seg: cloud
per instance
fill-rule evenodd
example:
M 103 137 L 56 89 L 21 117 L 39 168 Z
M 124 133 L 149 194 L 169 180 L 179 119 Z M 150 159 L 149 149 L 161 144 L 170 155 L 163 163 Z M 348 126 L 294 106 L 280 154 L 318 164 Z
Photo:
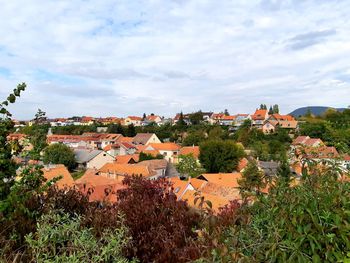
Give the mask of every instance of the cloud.
M 38 107 L 48 112 L 50 117 L 75 115 L 120 116 L 153 112 L 170 117 L 179 111 L 209 110 L 220 111 L 226 108 L 231 112 L 252 112 L 260 103 L 272 104 L 279 103 L 282 112 L 289 112 L 297 107 L 316 103 L 339 107 L 349 104 L 346 100 L 350 94 L 350 83 L 348 62 L 350 58 L 350 38 L 346 21 L 350 8 L 349 1 L 300 0 L 206 1 L 184 0 L 164 1 L 123 1 L 106 0 L 96 1 L 76 0 L 49 1 L 27 0 L 25 9 L 21 0 L 3 2 L 0 12 L 2 20 L 0 27 L 0 96 L 3 97 L 15 87 L 18 82 L 27 81 L 28 88 L 18 102 L 10 107 L 16 118 L 31 118 Z
M 306 48 L 315 45 L 324 41 L 329 37 L 336 34 L 336 30 L 334 29 L 328 29 L 330 30 L 326 30 L 314 31 L 302 34 L 299 34 L 290 39 L 290 41 L 289 48 L 295 50 Z

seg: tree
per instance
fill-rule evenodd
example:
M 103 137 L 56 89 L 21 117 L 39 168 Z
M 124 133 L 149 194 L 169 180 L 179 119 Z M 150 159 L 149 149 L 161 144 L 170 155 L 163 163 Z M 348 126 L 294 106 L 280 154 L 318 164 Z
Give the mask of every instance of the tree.
M 187 135 L 183 140 L 182 142 L 182 146 L 189 146 L 198 145 L 203 141 L 205 140 L 205 136 L 202 130 L 197 130 L 199 131 L 194 131 L 187 134 Z
M 224 112 L 225 116 L 229 116 L 230 115 L 227 109 L 225 109 Z
M 180 174 L 190 177 L 194 178 L 205 172 L 205 170 L 199 165 L 198 161 L 194 158 L 192 154 L 187 154 L 189 155 L 180 155 L 179 158 L 179 162 L 176 166 L 177 169 Z
M 0 166 L 0 202 L 6 198 L 10 192 L 10 190 L 13 185 L 16 174 L 16 170 L 17 166 L 12 160 L 11 147 L 10 143 L 8 143 L 7 138 L 13 128 L 13 123 L 10 118 L 11 114 L 7 109 L 8 105 L 15 102 L 16 98 L 20 96 L 21 92 L 25 90 L 27 84 L 23 83 L 18 85 L 16 89 L 9 95 L 7 99 L 0 104 Z
M 200 124 L 203 120 L 203 113 L 200 111 L 193 113 L 189 115 L 189 119 L 192 125 L 196 125 Z
M 244 170 L 242 174 L 242 178 L 243 179 L 239 180 L 240 192 L 243 197 L 247 197 L 251 195 L 255 195 L 260 193 L 260 189 L 264 187 L 265 186 L 264 179 L 264 172 L 260 171 L 255 160 L 254 161 L 250 161 L 247 166 Z
M 108 126 L 107 132 L 109 133 L 120 134 L 125 135 L 125 132 L 123 126 L 119 123 L 115 124 L 112 124 Z
M 170 183 L 164 179 L 162 180 L 150 180 L 140 177 L 127 177 L 123 182 L 127 187 L 117 192 L 118 202 L 118 206 L 125 216 L 125 223 L 129 229 L 132 238 L 131 245 L 127 251 L 128 258 L 137 258 L 142 262 L 190 262 L 194 259 L 198 258 L 200 254 L 200 248 L 194 242 L 197 236 L 193 229 L 197 227 L 201 219 L 200 215 L 191 211 L 185 201 L 178 201 Z
M 40 109 L 39 108 L 36 114 L 35 113 L 34 122 L 35 124 L 39 124 L 45 121 L 46 121 L 46 112 L 45 112 Z
M 242 147 L 232 141 L 228 140 L 225 141 L 221 140 L 212 140 L 204 142 L 200 145 L 200 154 L 199 158 L 202 165 L 208 173 L 229 172 L 233 172 L 237 167 L 239 160 L 245 155 Z
M 127 127 L 126 134 L 128 137 L 132 137 L 136 136 L 136 130 L 134 125 L 133 124 L 129 124 Z
M 183 128 L 185 125 L 186 127 L 186 122 L 184 120 L 183 112 L 181 111 L 178 122 L 176 124 L 177 126 Z
M 68 169 L 72 170 L 76 166 L 75 157 L 73 150 L 67 146 L 63 144 L 59 143 L 55 143 L 48 146 L 44 151 L 44 153 L 43 160 L 45 164 L 61 164 L 65 165 Z
M 272 106 L 270 106 L 268 113 L 270 115 L 274 114 L 274 112 Z
M 142 119 L 143 121 L 146 120 L 147 116 L 146 118 L 146 113 L 144 113 Z
M 164 156 L 160 154 L 158 154 L 155 156 L 153 156 L 153 155 L 142 152 L 139 155 L 139 162 L 147 160 L 162 159 L 164 159 Z
M 279 108 L 278 104 L 276 104 L 272 107 L 274 108 L 272 109 L 274 114 L 278 114 L 279 112 Z

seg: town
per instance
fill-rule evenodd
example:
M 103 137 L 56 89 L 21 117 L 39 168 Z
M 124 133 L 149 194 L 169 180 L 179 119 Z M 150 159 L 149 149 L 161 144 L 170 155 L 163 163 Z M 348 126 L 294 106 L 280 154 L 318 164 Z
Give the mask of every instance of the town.
M 249 163 L 255 164 L 264 177 L 276 178 L 282 161 L 287 163 L 291 171 L 293 184 L 299 183 L 306 164 L 305 160 L 326 161 L 332 164 L 337 163 L 343 172 L 339 175 L 342 180 L 348 180 L 345 176 L 350 166 L 350 156 L 346 153 L 339 153 L 334 146 L 327 146 L 321 139 L 300 135 L 298 120 L 291 115 L 280 115 L 278 105 L 271 106 L 269 110 L 262 104 L 252 113 L 230 115 L 226 109 L 223 113 L 204 112 L 200 111 L 188 114 L 179 113 L 173 118 L 165 118 L 158 115 L 129 116 L 125 118 L 109 117 L 105 118 L 83 117 L 48 119 L 43 111 L 39 110 L 34 119 L 26 122 L 15 121 L 16 133 L 11 133 L 7 138 L 11 145 L 28 153 L 34 148 L 29 135 L 19 132 L 34 127 L 47 127 L 47 134 L 45 138 L 46 147 L 38 154 L 36 159 L 30 159 L 30 155 L 17 150 L 13 158 L 20 164 L 34 163 L 44 165 L 43 172 L 46 180 L 62 177 L 57 183 L 60 188 L 75 187 L 84 193 L 91 193 L 88 198 L 93 201 L 115 200 L 116 190 L 124 188 L 123 181 L 126 176 L 140 176 L 151 180 L 164 178 L 173 184 L 177 198 L 185 201 L 194 208 L 199 205 L 194 202 L 198 193 L 211 203 L 214 213 L 234 200 L 241 200 L 239 182 Z M 196 126 L 216 127 L 222 133 L 224 129 L 229 134 L 227 138 L 232 138 L 245 127 L 252 131 L 260 132 L 266 136 L 274 136 L 278 133 L 286 135 L 286 142 L 291 142 L 285 152 L 277 152 L 277 156 L 267 159 L 257 154 L 255 149 L 244 146 L 240 140 L 237 141 L 243 153 L 227 160 L 233 164 L 211 170 L 210 164 L 202 164 L 201 160 L 207 159 L 205 148 L 202 152 L 199 138 L 187 131 Z M 159 137 L 156 132 L 136 132 L 136 128 L 163 127 L 185 127 L 177 139 Z M 93 128 L 94 132 L 85 132 L 81 130 L 82 134 L 66 134 L 68 130 L 58 128 L 71 126 Z M 123 126 L 126 131 L 131 130 L 131 134 L 112 133 L 107 131 L 123 132 Z M 73 152 L 71 163 L 67 164 L 66 157 Z M 105 189 L 112 189 L 108 197 L 104 196 Z M 220 139 L 220 134 L 210 138 L 210 140 Z M 208 134 L 203 134 L 204 140 L 209 140 Z M 270 185 L 266 185 L 264 191 L 268 192 Z M 191 145 L 190 136 L 196 137 Z M 64 144 L 65 148 L 58 147 Z

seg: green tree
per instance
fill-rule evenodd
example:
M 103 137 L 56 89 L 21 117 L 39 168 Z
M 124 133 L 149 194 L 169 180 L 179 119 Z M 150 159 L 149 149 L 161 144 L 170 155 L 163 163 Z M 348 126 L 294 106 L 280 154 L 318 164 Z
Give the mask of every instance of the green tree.
M 186 122 L 184 120 L 183 112 L 181 111 L 179 118 L 179 119 L 176 124 L 179 128 L 184 128 L 186 126 Z
M 182 144 L 182 146 L 187 146 L 198 145 L 203 141 L 206 139 L 204 134 L 202 130 L 197 130 L 199 131 L 193 131 L 187 134 L 187 136 L 183 139 Z
M 13 123 L 10 118 L 12 114 L 7 110 L 7 106 L 11 103 L 13 103 L 17 100 L 15 99 L 20 96 L 21 92 L 25 90 L 27 84 L 23 83 L 18 85 L 5 101 L 0 104 L 0 203 L 7 197 L 10 192 L 10 190 L 14 183 L 14 179 L 16 175 L 16 171 L 17 165 L 12 161 L 11 144 L 7 141 L 7 137 L 10 133 L 13 128 Z
M 225 116 L 229 116 L 230 115 L 227 109 L 225 109 L 224 112 Z
M 73 217 L 61 211 L 51 211 L 50 213 L 41 217 L 38 223 L 36 234 L 31 233 L 25 237 L 33 256 L 33 262 L 69 262 L 116 262 L 125 263 L 130 262 L 122 256 L 122 250 L 128 246 L 131 239 L 128 235 L 128 231 L 123 222 L 123 218 L 120 216 L 120 227 L 113 229 L 105 229 L 99 237 L 94 236 L 93 229 L 84 227 L 83 222 L 83 218 L 80 216 Z
M 142 152 L 139 155 L 139 162 L 147 160 L 162 159 L 164 158 L 164 156 L 160 154 L 158 154 L 155 156 L 153 156 L 153 155 Z
M 189 119 L 192 125 L 197 125 L 201 123 L 202 121 L 203 123 L 203 115 L 202 111 L 198 111 L 189 115 Z
M 133 124 L 129 124 L 127 127 L 126 134 L 128 137 L 132 137 L 136 136 L 136 130 L 134 125 Z
M 204 142 L 200 145 L 200 154 L 199 158 L 202 165 L 206 170 L 206 171 L 210 173 L 227 172 L 232 172 L 236 169 L 240 159 L 245 155 L 242 147 L 232 141 L 228 140 L 225 141 L 221 140 L 212 140 Z
M 61 164 L 65 165 L 68 169 L 72 170 L 76 166 L 75 157 L 73 150 L 67 146 L 63 144 L 59 143 L 55 143 L 48 146 L 44 151 L 43 160 L 45 164 Z
M 107 132 L 109 133 L 120 134 L 125 135 L 125 132 L 123 126 L 119 123 L 115 124 L 112 124 L 108 126 Z
M 273 105 L 273 110 L 272 108 L 273 112 L 273 113 L 278 114 L 279 112 L 279 108 L 278 104 L 274 104 L 276 105 Z
M 268 113 L 270 115 L 274 114 L 274 112 L 272 106 L 270 106 Z
M 193 178 L 194 178 L 205 172 L 205 171 L 200 165 L 196 159 L 194 158 L 192 154 L 187 154 L 189 155 L 180 155 L 179 158 L 179 162 L 176 166 L 177 169 L 180 174 Z
M 35 113 L 34 122 L 35 124 L 39 124 L 45 121 L 46 121 L 47 117 L 46 119 L 46 112 L 45 112 L 40 109 L 39 108 L 36 114 Z
M 264 174 L 263 172 L 259 170 L 257 163 L 255 160 L 249 162 L 247 166 L 244 170 L 242 174 L 242 178 L 243 179 L 239 180 L 239 184 L 240 192 L 243 197 L 247 197 L 253 195 L 259 194 L 260 193 L 260 189 L 264 188 L 265 184 L 264 179 Z

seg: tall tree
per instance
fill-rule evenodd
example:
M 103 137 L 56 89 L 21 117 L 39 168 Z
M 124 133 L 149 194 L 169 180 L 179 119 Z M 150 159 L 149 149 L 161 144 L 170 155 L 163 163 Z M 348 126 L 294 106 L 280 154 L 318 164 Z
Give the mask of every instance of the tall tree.
M 239 182 L 240 187 L 240 192 L 243 197 L 246 197 L 260 193 L 260 189 L 261 189 L 265 186 L 264 181 L 264 176 L 263 172 L 259 170 L 256 160 L 249 162 L 248 166 L 245 169 L 242 174 L 242 178 Z
M 274 104 L 276 105 L 273 105 L 273 109 L 272 109 L 274 114 L 278 114 L 279 112 L 279 108 L 278 104 Z
M 225 141 L 221 140 L 213 140 L 204 142 L 200 146 L 200 154 L 199 158 L 202 165 L 206 170 L 206 171 L 210 173 L 227 172 L 233 172 L 237 167 L 239 160 L 245 155 L 242 147 L 232 141 L 228 140 Z
M 1 209 L 1 202 L 7 197 L 10 192 L 10 190 L 13 185 L 16 174 L 16 170 L 17 166 L 12 160 L 11 147 L 10 143 L 7 141 L 7 137 L 10 133 L 13 128 L 13 123 L 10 118 L 11 114 L 7 109 L 8 104 L 15 102 L 17 97 L 19 97 L 21 92 L 25 90 L 27 84 L 23 83 L 18 85 L 16 89 L 9 95 L 7 99 L 0 104 L 0 211 Z
M 43 160 L 45 164 L 62 164 L 66 166 L 67 168 L 71 170 L 76 167 L 75 156 L 73 150 L 67 146 L 58 142 L 47 147 L 44 151 Z
M 184 120 L 183 112 L 181 111 L 178 122 L 176 123 L 178 127 L 182 127 L 186 126 L 186 122 Z
M 128 137 L 134 137 L 136 134 L 136 129 L 134 125 L 133 124 L 129 124 L 127 127 L 126 134 Z
M 274 114 L 274 112 L 272 106 L 270 106 L 268 113 L 269 115 Z
M 35 115 L 34 119 L 34 123 L 38 124 L 43 122 L 46 121 L 46 112 L 45 112 L 40 109 L 38 109 L 37 113 Z

